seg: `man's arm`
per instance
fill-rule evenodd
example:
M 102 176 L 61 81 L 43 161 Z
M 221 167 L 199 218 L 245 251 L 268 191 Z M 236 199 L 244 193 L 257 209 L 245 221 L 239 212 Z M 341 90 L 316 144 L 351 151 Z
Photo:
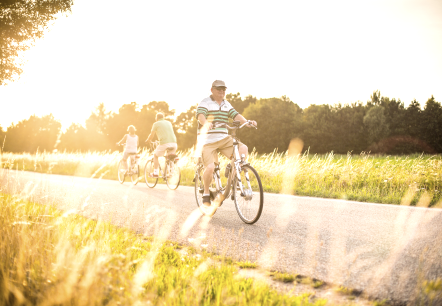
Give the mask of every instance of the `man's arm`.
M 155 122 L 152 127 L 151 132 L 145 142 L 148 143 L 153 140 L 156 134 L 155 123 L 157 122 Z
M 205 116 L 203 114 L 199 114 L 198 116 L 198 120 L 201 125 L 204 127 L 201 129 L 207 131 L 213 128 L 213 124 L 207 120 Z
M 127 134 L 125 134 L 123 138 L 118 142 L 117 141 L 117 145 L 121 145 L 121 143 L 125 142 L 127 137 Z
M 151 141 L 152 141 L 155 136 L 156 132 L 154 131 L 152 131 L 149 135 L 146 141 L 145 142 L 147 143 Z
M 239 115 L 236 115 L 234 119 L 236 121 L 238 120 L 242 123 L 240 124 L 245 124 L 243 123 L 247 122 L 247 118 L 246 120 L 241 114 L 237 114 Z M 251 123 L 255 126 L 257 126 L 257 122 L 252 120 L 251 119 Z M 251 126 L 246 125 L 249 127 Z

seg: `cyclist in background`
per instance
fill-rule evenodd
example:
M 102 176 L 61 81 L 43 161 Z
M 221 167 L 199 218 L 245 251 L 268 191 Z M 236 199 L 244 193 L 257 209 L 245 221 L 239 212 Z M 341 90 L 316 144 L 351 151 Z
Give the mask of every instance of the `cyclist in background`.
M 156 134 L 160 142 L 155 150 L 154 155 L 154 172 L 149 174 L 150 177 L 157 178 L 159 175 L 159 163 L 158 158 L 164 155 L 165 151 L 168 150 L 168 155 L 176 153 L 177 149 L 177 142 L 176 137 L 173 130 L 171 122 L 164 119 L 164 114 L 160 112 L 156 114 L 156 122 L 153 124 L 151 132 L 146 141 L 147 143 L 153 140 Z
M 137 153 L 139 144 L 139 140 L 137 135 L 135 134 L 136 130 L 136 128 L 132 125 L 130 125 L 127 130 L 130 134 L 125 134 L 123 138 L 118 142 L 117 141 L 117 145 L 122 145 L 120 144 L 125 143 L 125 147 L 122 160 L 124 161 L 124 166 L 126 170 L 127 168 L 127 159 L 130 153 Z
M 227 158 L 231 159 L 233 152 L 233 141 L 232 137 L 228 135 L 228 130 L 224 127 L 214 127 L 214 123 L 221 123 L 228 124 L 228 119 L 239 120 L 242 124 L 248 121 L 244 117 L 237 112 L 228 101 L 224 100 L 226 89 L 225 81 L 215 80 L 212 84 L 211 95 L 200 102 L 197 108 L 196 116 L 198 121 L 197 154 L 201 155 L 205 170 L 203 176 L 204 186 L 203 203 L 206 207 L 211 205 L 209 187 L 211 183 L 215 166 L 213 161 L 218 161 L 217 151 L 223 153 Z M 248 150 L 246 145 L 239 143 L 239 151 L 240 155 L 244 154 L 247 158 Z M 250 121 L 253 125 L 257 126 L 256 121 Z

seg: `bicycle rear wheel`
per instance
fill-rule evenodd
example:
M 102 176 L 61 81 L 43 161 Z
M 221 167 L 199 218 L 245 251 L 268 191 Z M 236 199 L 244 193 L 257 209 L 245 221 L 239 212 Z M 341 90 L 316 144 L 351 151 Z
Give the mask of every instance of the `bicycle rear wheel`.
M 241 183 L 236 176 L 232 186 L 235 206 L 239 216 L 244 223 L 251 224 L 257 222 L 261 215 L 263 207 L 263 187 L 259 176 L 256 170 L 251 165 L 244 165 L 241 169 L 240 178 L 241 176 Z M 242 183 L 243 189 L 243 193 L 238 185 Z
M 144 175 L 146 184 L 149 188 L 152 188 L 156 186 L 158 179 L 159 178 L 155 178 L 149 177 L 149 174 L 152 174 L 154 171 L 154 165 L 153 160 L 148 160 L 146 163 L 144 171 Z
M 118 170 L 118 179 L 121 184 L 124 182 L 127 170 L 124 166 L 124 161 L 122 160 L 119 161 L 117 172 Z M 126 166 L 127 168 L 127 163 Z
M 132 168 L 132 172 L 130 176 L 132 182 L 135 186 L 138 182 L 139 174 L 139 165 L 137 165 Z
M 165 168 L 166 178 L 166 183 L 169 189 L 173 190 L 177 189 L 180 183 L 181 173 L 180 174 L 180 169 L 177 164 L 174 163 L 174 161 L 168 161 Z

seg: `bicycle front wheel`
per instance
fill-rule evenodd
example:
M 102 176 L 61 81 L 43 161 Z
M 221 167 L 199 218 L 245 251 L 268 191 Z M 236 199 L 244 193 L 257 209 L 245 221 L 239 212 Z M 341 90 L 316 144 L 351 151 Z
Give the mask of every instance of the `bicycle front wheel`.
M 149 188 L 152 188 L 156 186 L 158 179 L 159 178 L 153 178 L 148 175 L 153 174 L 154 170 L 154 165 L 153 160 L 148 160 L 146 163 L 144 171 L 144 175 L 146 184 Z
M 263 187 L 259 176 L 256 170 L 249 165 L 242 166 L 240 175 L 241 179 L 240 182 L 236 176 L 232 186 L 235 206 L 239 216 L 244 223 L 251 224 L 257 222 L 261 215 L 263 208 Z M 242 185 L 243 191 L 241 191 L 240 185 Z
M 127 168 L 126 170 L 127 164 L 125 165 L 123 160 L 121 160 L 118 165 L 118 179 L 121 184 L 124 182 L 127 170 Z
M 181 173 L 180 174 L 180 169 L 177 164 L 176 165 L 173 161 L 169 161 L 166 165 L 165 169 L 166 177 L 166 183 L 169 189 L 173 190 L 177 189 L 180 183 Z
M 131 178 L 132 183 L 135 185 L 138 183 L 139 173 L 139 165 L 137 165 L 132 168 L 132 172 L 130 176 Z

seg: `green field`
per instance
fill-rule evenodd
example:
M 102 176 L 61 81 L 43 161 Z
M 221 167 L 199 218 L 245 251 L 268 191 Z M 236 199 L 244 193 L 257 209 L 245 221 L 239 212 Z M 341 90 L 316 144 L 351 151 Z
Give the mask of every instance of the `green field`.
M 388 156 L 373 156 L 368 154 L 354 155 L 335 155 L 331 153 L 324 155 L 310 155 L 306 153 L 295 157 L 290 157 L 285 153 L 277 153 L 262 155 L 252 153 L 248 160 L 258 171 L 262 180 L 264 191 L 269 192 L 329 198 L 345 199 L 364 202 L 410 205 L 437 207 L 441 206 L 442 170 L 442 156 L 438 155 Z M 23 154 L 2 153 L 1 158 L 2 167 L 11 169 L 109 179 L 117 179 L 117 164 L 123 154 L 117 152 L 94 152 L 90 153 L 51 153 Z M 180 152 L 181 158 L 179 164 L 182 170 L 181 185 L 191 186 L 194 173 L 193 151 Z M 143 151 L 141 155 L 140 166 L 143 173 L 145 162 L 149 155 L 147 151 Z M 221 159 L 222 173 L 227 163 L 227 159 Z M 144 179 L 141 174 L 140 183 L 144 183 Z

